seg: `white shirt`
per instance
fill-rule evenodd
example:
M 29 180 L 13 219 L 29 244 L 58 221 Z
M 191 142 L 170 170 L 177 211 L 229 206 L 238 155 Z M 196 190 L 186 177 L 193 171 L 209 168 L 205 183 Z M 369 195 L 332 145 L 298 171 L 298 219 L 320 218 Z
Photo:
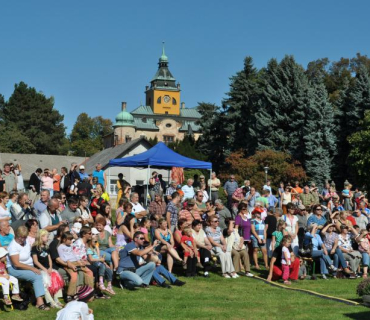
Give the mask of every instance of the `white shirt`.
M 67 304 L 62 310 L 58 311 L 56 320 L 94 320 L 94 316 L 93 314 L 89 314 L 89 309 L 87 303 L 78 301 L 72 301 L 68 303 Z
M 31 247 L 30 245 L 27 241 L 23 247 L 19 244 L 13 239 L 9 245 L 7 249 L 9 254 L 8 253 L 7 260 L 7 267 L 11 267 L 12 265 L 10 260 L 10 256 L 19 255 L 19 262 L 33 267 L 33 260 L 31 254 Z
M 181 189 L 184 193 L 184 199 L 183 197 L 184 201 L 186 199 L 191 199 L 193 198 L 195 194 L 193 186 L 184 185 Z
M 146 210 L 144 208 L 139 202 L 136 204 L 132 202 L 131 203 L 133 206 L 132 210 L 134 210 L 132 211 L 136 213 L 141 212 Z
M 6 210 L 2 207 L 0 205 L 0 219 L 2 219 L 11 217 L 11 216 L 8 210 Z

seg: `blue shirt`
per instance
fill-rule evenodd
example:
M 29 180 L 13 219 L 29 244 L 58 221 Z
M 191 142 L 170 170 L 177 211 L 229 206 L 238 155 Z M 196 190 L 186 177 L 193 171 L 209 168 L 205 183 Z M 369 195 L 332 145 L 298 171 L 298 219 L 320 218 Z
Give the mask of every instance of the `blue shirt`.
M 0 243 L 2 247 L 7 247 L 14 238 L 14 235 L 12 234 L 10 234 L 3 236 L 0 233 Z
M 232 181 L 228 180 L 225 184 L 224 187 L 224 191 L 225 189 L 228 195 L 232 195 L 238 187 L 238 185 L 236 181 Z
M 93 177 L 97 177 L 98 179 L 98 183 L 102 184 L 104 187 L 104 171 L 102 170 L 98 171 L 96 169 L 93 173 Z
M 38 201 L 34 204 L 34 208 L 36 211 L 37 216 L 38 218 L 41 214 L 41 213 L 45 211 L 47 207 L 47 204 L 44 203 L 40 200 Z
M 80 178 L 82 182 L 85 178 L 89 178 L 89 175 L 86 173 L 79 172 Z M 103 185 L 104 187 L 104 182 Z
M 275 207 L 275 206 L 278 201 L 278 200 L 274 195 L 270 195 L 267 199 L 268 199 L 269 207 Z
M 327 221 L 325 217 L 321 216 L 319 219 L 316 215 L 312 214 L 308 219 L 307 222 L 307 226 L 311 225 L 311 224 L 315 223 L 319 226 L 323 226 L 325 225 Z M 320 233 L 320 229 L 317 229 L 316 234 Z
M 131 254 L 132 251 L 138 249 L 134 241 L 132 241 L 126 245 L 124 249 L 120 250 L 119 255 L 119 263 L 118 272 L 122 272 L 122 269 L 133 268 L 139 268 L 137 256 Z
M 312 246 L 313 244 L 312 250 L 320 250 L 323 246 L 323 242 L 320 235 L 316 233 L 314 238 L 310 232 L 306 232 L 305 236 L 305 240 L 304 240 L 306 244 L 308 244 L 310 239 L 311 239 Z

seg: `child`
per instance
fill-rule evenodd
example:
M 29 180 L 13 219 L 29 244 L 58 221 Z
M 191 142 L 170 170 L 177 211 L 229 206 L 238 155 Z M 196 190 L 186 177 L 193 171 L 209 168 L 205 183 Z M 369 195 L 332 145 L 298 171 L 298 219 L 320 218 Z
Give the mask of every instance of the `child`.
M 101 291 L 105 291 L 115 296 L 115 292 L 112 288 L 112 282 L 113 272 L 110 268 L 105 262 L 105 257 L 100 257 L 100 253 L 99 248 L 96 244 L 97 244 L 97 240 L 96 239 L 94 240 L 89 240 L 87 243 L 88 248 L 87 249 L 88 260 L 89 260 L 91 264 L 98 268 L 99 272 L 99 287 Z M 107 278 L 108 282 L 108 286 L 106 287 L 105 288 L 104 281 L 104 276 Z
M 281 264 L 283 273 L 282 277 L 284 281 L 284 284 L 286 284 L 290 285 L 292 283 L 287 279 L 289 279 L 290 271 L 291 259 L 291 255 L 289 250 L 290 244 L 291 246 L 291 241 L 287 239 L 283 239 L 282 242 L 282 253 Z
M 283 237 L 286 233 L 285 229 L 286 227 L 286 222 L 283 220 L 279 220 L 277 226 L 277 230 L 272 233 L 272 238 L 271 249 L 272 251 L 279 246 L 283 238 Z
M 23 301 L 19 294 L 19 288 L 18 281 L 15 277 L 11 276 L 7 273 L 5 264 L 4 263 L 6 260 L 6 256 L 8 255 L 8 251 L 4 248 L 0 246 L 0 284 L 1 284 L 4 296 L 4 301 L 6 305 L 12 305 L 12 303 L 10 299 L 9 300 L 9 296 L 10 282 L 13 286 L 12 291 L 12 299 L 16 301 Z
M 49 234 L 47 230 L 41 229 L 38 233 L 35 241 L 31 250 L 31 253 L 35 267 L 41 270 L 41 274 L 43 278 L 43 281 L 45 289 L 45 296 L 46 302 L 50 304 L 52 308 L 57 308 L 61 309 L 63 306 L 58 299 L 63 297 L 62 290 L 64 286 L 64 282 L 59 273 L 52 269 L 52 262 L 48 246 L 48 238 Z
M 65 265 L 64 269 L 70 275 L 70 280 L 67 292 L 67 297 L 66 299 L 68 303 L 76 298 L 77 282 L 77 272 L 81 270 L 85 276 L 85 283 L 89 285 L 91 288 L 94 287 L 94 279 L 92 271 L 86 267 L 82 261 L 79 261 L 73 251 L 72 244 L 73 235 L 69 232 L 62 233 L 61 242 L 57 249 L 59 257 Z
M 183 246 L 184 252 L 184 257 L 183 264 L 185 269 L 187 265 L 187 261 L 189 256 L 193 257 L 196 256 L 197 258 L 197 265 L 198 267 L 202 267 L 200 261 L 200 256 L 196 246 L 195 243 L 194 239 L 192 235 L 192 229 L 188 227 L 187 227 L 182 231 L 181 244 L 182 248 Z
M 94 290 L 90 287 L 86 285 L 79 288 L 77 293 L 77 297 L 78 301 L 72 301 L 67 304 L 64 309 L 60 310 L 57 314 L 56 320 L 76 320 L 80 319 L 89 320 L 94 320 L 93 310 L 89 308 L 87 303 L 94 300 Z
M 300 259 L 299 277 L 299 279 L 304 280 L 307 276 L 307 269 L 305 263 L 303 259 Z

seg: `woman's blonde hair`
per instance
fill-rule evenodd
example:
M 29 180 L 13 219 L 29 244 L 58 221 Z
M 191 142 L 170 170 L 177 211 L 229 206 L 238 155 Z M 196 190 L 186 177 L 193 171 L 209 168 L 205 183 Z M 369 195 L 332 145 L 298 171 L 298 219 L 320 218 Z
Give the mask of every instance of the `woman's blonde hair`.
M 48 236 L 49 234 L 48 230 L 42 229 L 40 230 L 39 230 L 36 236 L 35 242 L 34 242 L 33 246 L 34 246 L 38 249 L 36 250 L 41 250 L 41 248 L 45 246 L 46 250 L 48 248 L 48 244 L 44 244 L 42 240 L 42 237 L 46 235 Z
M 16 237 L 20 238 L 27 237 L 29 233 L 29 232 L 26 226 L 21 226 L 17 229 L 16 233 Z

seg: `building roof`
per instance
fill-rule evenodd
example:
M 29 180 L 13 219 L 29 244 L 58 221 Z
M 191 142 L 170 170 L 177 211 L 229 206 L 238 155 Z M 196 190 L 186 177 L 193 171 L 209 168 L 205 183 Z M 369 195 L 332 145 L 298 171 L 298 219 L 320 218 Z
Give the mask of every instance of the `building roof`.
M 168 68 L 168 58 L 165 54 L 164 45 L 163 43 L 162 54 L 162 56 L 160 57 L 158 65 L 159 65 L 158 69 L 155 75 L 151 81 L 151 88 L 161 87 L 170 88 L 178 90 L 177 86 L 176 85 L 176 80 L 173 76 Z
M 22 173 L 24 180 L 28 181 L 32 173 L 38 168 L 45 169 L 47 168 L 51 170 L 57 167 L 59 174 L 61 167 L 65 167 L 69 170 L 71 163 L 75 162 L 79 165 L 83 163 L 87 159 L 84 157 L 67 156 L 55 155 L 27 154 L 1 153 L 0 154 L 0 161 L 1 167 L 6 163 L 12 163 L 21 165 Z
M 145 118 L 147 120 L 144 120 L 144 118 L 140 118 L 135 117 L 134 120 L 136 129 L 149 130 L 159 130 L 155 123 L 155 119 L 151 118 Z
M 198 112 L 196 108 L 184 108 L 180 109 L 180 115 L 181 117 L 194 118 L 200 119 L 201 118 L 201 114 Z
M 180 115 L 162 114 L 155 114 L 150 106 L 144 106 L 142 105 L 132 111 L 131 112 L 135 119 L 136 114 L 138 116 L 156 116 L 170 118 L 187 118 L 200 119 L 202 115 L 198 112 L 196 108 L 181 108 L 180 111 Z
M 193 131 L 198 132 L 200 130 L 200 126 L 193 121 L 183 121 L 182 124 L 181 129 L 180 127 L 179 131 L 188 131 L 189 129 L 189 125 L 190 127 L 192 132 Z
M 107 167 L 111 159 L 121 158 L 128 152 L 133 148 L 140 144 L 143 144 L 149 148 L 153 146 L 144 138 L 139 138 L 126 143 L 117 145 L 113 147 L 105 149 L 95 154 L 89 158 L 85 164 L 85 172 L 92 173 L 95 169 L 97 163 L 101 163 L 103 170 Z
M 136 115 L 134 114 L 143 115 L 152 115 L 154 114 L 152 108 L 150 106 L 146 106 L 142 105 L 140 106 L 132 111 L 131 110 L 131 114 Z

